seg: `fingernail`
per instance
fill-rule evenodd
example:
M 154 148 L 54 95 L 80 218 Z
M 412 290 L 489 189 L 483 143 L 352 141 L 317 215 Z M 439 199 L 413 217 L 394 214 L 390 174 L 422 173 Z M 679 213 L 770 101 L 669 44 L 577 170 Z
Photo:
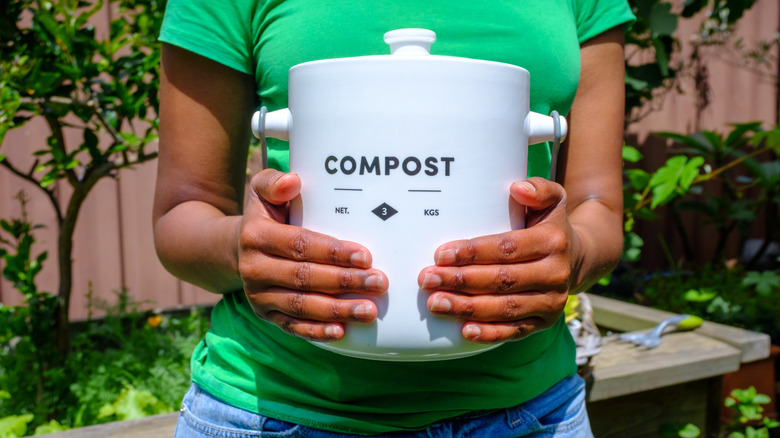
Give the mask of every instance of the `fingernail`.
M 370 305 L 365 304 L 361 304 L 356 306 L 353 312 L 354 316 L 359 320 L 363 320 L 363 321 L 372 319 L 372 310 Z
M 338 325 L 330 325 L 325 328 L 325 333 L 328 338 L 333 339 L 339 339 L 342 335 L 342 328 Z
M 368 265 L 368 259 L 367 255 L 363 252 L 358 252 L 352 253 L 350 260 L 353 265 L 364 268 L 370 267 Z
M 435 274 L 429 274 L 431 273 L 425 275 L 422 285 L 422 289 L 428 290 L 432 290 L 437 288 L 441 285 L 442 281 L 441 277 Z
M 536 190 L 535 186 L 526 181 L 522 181 L 517 183 L 518 186 L 527 192 L 535 192 Z
M 481 333 L 481 329 L 476 325 L 468 325 L 465 329 L 465 337 L 469 339 L 473 339 L 479 337 Z
M 437 265 L 448 265 L 453 264 L 456 260 L 456 250 L 445 250 L 439 252 L 437 260 Z
M 378 274 L 373 274 L 366 278 L 365 282 L 365 286 L 368 290 L 377 291 L 383 291 L 383 277 Z
M 435 296 L 433 302 L 431 306 L 431 311 L 440 312 L 446 312 L 450 310 L 452 306 L 451 302 L 447 299 L 443 297 L 439 296 Z

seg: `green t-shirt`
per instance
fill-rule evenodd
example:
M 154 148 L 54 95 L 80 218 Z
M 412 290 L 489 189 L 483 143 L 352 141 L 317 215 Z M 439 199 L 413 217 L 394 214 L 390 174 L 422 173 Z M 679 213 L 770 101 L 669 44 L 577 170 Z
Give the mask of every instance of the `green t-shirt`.
M 528 69 L 531 77 L 531 110 L 545 115 L 554 109 L 566 115 L 572 102 L 579 78 L 579 44 L 605 30 L 634 20 L 626 0 L 504 0 L 489 2 L 454 0 L 343 1 L 305 0 L 234 0 L 227 2 L 200 0 L 169 0 L 160 40 L 205 56 L 255 78 L 258 100 L 271 110 L 287 107 L 288 69 L 296 64 L 319 59 L 388 54 L 389 50 L 380 37 L 387 31 L 400 28 L 426 28 L 437 32 L 437 42 L 431 47 L 431 53 L 511 63 Z M 193 380 L 213 395 L 236 407 L 281 419 L 328 430 L 366 434 L 422 428 L 439 420 L 475 410 L 509 407 L 530 400 L 577 370 L 574 361 L 575 346 L 562 319 L 552 328 L 475 356 L 454 360 L 415 363 L 371 361 L 338 355 L 286 334 L 254 315 L 242 291 L 225 295 L 211 314 L 213 327 L 194 353 L 192 364 Z M 551 152 L 544 144 L 529 147 L 529 175 L 548 176 Z M 287 143 L 269 139 L 269 165 L 287 171 Z

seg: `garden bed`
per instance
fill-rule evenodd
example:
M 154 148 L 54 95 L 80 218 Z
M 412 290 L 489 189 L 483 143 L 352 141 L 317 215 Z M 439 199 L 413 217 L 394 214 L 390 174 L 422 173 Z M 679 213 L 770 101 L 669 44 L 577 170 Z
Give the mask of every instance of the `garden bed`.
M 693 424 L 703 432 L 701 436 L 714 436 L 720 425 L 723 396 L 722 380 L 724 375 L 737 371 L 745 364 L 754 363 L 770 356 L 770 337 L 764 334 L 708 322 L 704 323 L 694 331 L 665 334 L 659 347 L 649 350 L 609 337 L 604 338 L 601 353 L 593 358 L 588 393 L 588 408 L 595 436 L 600 438 L 619 437 L 658 437 L 660 427 L 667 425 Z M 671 313 L 590 294 L 595 321 L 600 328 L 620 332 L 648 329 L 672 315 Z

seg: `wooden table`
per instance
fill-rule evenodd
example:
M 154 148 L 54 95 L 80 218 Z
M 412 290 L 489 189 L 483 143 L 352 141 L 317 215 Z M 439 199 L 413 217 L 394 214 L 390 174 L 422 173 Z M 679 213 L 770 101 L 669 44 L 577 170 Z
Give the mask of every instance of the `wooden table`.
M 660 425 L 693 423 L 703 431 L 702 437 L 716 436 L 722 403 L 721 377 L 726 373 L 738 370 L 742 364 L 769 357 L 770 340 L 768 335 L 706 322 L 695 331 L 666 333 L 658 347 L 650 350 L 610 337 L 603 338 L 602 352 L 592 359 L 592 378 L 589 382 L 588 409 L 595 436 L 599 438 L 622 437 L 657 437 Z M 598 327 L 618 332 L 648 329 L 673 314 L 657 310 L 597 296 L 589 295 L 594 311 L 594 319 Z
M 48 435 L 45 437 L 54 438 L 172 438 L 179 412 L 169 414 L 157 415 L 135 420 L 122 421 L 80 428 Z
M 588 409 L 594 433 L 597 438 L 657 438 L 659 426 L 669 423 L 693 423 L 703 431 L 702 437 L 711 437 L 716 430 L 722 401 L 720 383 L 723 374 L 739 369 L 742 364 L 768 357 L 770 341 L 767 335 L 706 322 L 699 328 L 690 332 L 667 333 L 658 348 L 649 350 L 609 337 L 603 339 L 602 352 L 592 359 L 592 373 L 588 387 Z M 51 435 L 52 438 L 167 438 L 172 437 L 178 412 L 135 420 L 88 427 Z M 593 306 L 595 321 L 599 327 L 620 332 L 648 329 L 672 314 L 602 297 L 589 295 Z

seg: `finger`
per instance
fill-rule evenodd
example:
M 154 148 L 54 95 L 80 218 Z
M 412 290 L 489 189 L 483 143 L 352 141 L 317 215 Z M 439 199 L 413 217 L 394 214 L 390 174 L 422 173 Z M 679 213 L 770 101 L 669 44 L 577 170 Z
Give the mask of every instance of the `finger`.
M 505 323 L 476 323 L 470 322 L 463 325 L 462 332 L 462 336 L 466 339 L 473 342 L 488 344 L 500 343 L 523 339 L 534 333 L 553 326 L 546 321 L 539 318 L 530 318 L 522 320 Z
M 568 294 L 552 292 L 528 292 L 520 294 L 470 296 L 446 292 L 436 292 L 427 299 L 427 306 L 432 313 L 451 316 L 461 319 L 479 322 L 515 322 L 523 320 L 538 318 L 546 322 L 555 321 L 563 310 Z
M 434 255 L 436 264 L 440 266 L 454 266 L 519 263 L 538 259 L 559 251 L 565 250 L 569 244 L 568 237 L 563 229 L 553 224 L 544 223 L 532 228 L 504 233 L 450 242 L 438 247 Z
M 510 187 L 510 194 L 513 200 L 527 207 L 526 220 L 526 227 L 530 227 L 535 225 L 550 215 L 556 213 L 560 215 L 565 213 L 566 199 L 566 191 L 560 184 L 538 177 L 534 177 L 524 181 L 513 183 Z
M 455 247 L 450 265 L 429 266 L 421 271 L 418 281 L 422 289 L 432 291 L 443 290 L 460 292 L 473 295 L 490 294 L 506 294 L 538 290 L 545 291 L 566 292 L 570 287 L 572 267 L 568 254 L 569 241 L 565 232 L 554 223 L 542 223 L 531 229 L 515 231 L 501 235 L 472 239 L 466 245 L 456 241 L 447 244 Z M 522 243 L 517 249 L 507 250 L 509 244 L 501 244 L 502 241 L 511 241 L 511 245 Z
M 527 180 L 513 183 L 510 187 L 510 194 L 515 201 L 534 210 L 544 210 L 557 205 L 566 199 L 566 194 L 565 190 L 560 184 L 538 177 L 532 177 Z
M 295 319 L 322 322 L 345 322 L 349 321 L 366 322 L 371 322 L 375 320 L 377 313 L 376 305 L 371 300 L 352 298 L 335 298 L 329 295 L 278 288 L 273 288 L 262 292 L 246 293 L 254 309 L 262 309 L 258 315 L 264 319 L 271 319 L 273 313 L 282 313 Z
M 297 196 L 300 192 L 301 184 L 299 177 L 294 174 L 290 174 L 271 169 L 266 169 L 254 175 L 250 181 L 250 193 L 260 199 L 276 205 L 284 204 Z
M 257 222 L 248 222 L 243 228 L 240 240 L 241 251 L 256 251 L 290 260 L 349 267 L 366 268 L 371 266 L 372 260 L 370 252 L 364 247 L 356 243 L 338 239 L 300 227 L 267 221 L 262 225 L 252 225 Z
M 554 256 L 528 263 L 497 265 L 475 265 L 459 267 L 428 267 L 422 270 L 418 279 L 421 289 L 429 291 L 449 291 L 460 292 L 472 295 L 517 293 L 538 290 L 563 292 L 568 290 L 571 279 L 571 267 L 567 260 L 557 256 Z
M 249 186 L 249 195 L 244 213 L 244 221 L 252 223 L 258 220 L 265 220 L 269 218 L 278 223 L 287 223 L 288 203 L 299 195 L 301 184 L 297 175 L 289 174 L 271 169 L 266 169 L 252 176 Z
M 389 282 L 385 274 L 377 269 L 367 269 L 347 268 L 310 262 L 293 262 L 286 259 L 275 257 L 269 257 L 264 254 L 257 253 L 242 257 L 239 261 L 239 271 L 246 286 L 251 289 L 264 288 L 275 286 L 302 291 L 312 291 L 330 294 L 358 293 L 379 294 L 387 291 Z M 253 279 L 263 279 L 257 282 Z
M 331 342 L 341 340 L 344 335 L 344 328 L 342 324 L 325 322 L 310 321 L 294 318 L 279 312 L 274 312 L 268 316 L 266 320 L 276 325 L 282 330 L 291 335 L 299 337 L 310 341 L 325 342 Z

